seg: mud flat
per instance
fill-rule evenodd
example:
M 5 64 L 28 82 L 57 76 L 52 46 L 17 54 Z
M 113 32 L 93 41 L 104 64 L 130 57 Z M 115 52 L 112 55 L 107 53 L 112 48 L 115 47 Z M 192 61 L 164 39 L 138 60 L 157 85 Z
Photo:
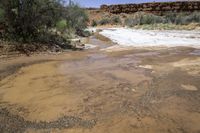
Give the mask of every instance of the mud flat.
M 198 53 L 199 49 L 192 47 L 178 47 L 152 48 L 126 48 L 126 49 L 106 51 L 106 47 L 115 47 L 116 44 L 97 39 L 94 36 L 89 38 L 88 44 L 96 45 L 95 49 L 91 49 L 83 51 L 71 52 L 58 55 L 50 56 L 17 57 L 12 59 L 0 61 L 0 68 L 3 73 L 1 73 L 0 89 L 0 123 L 2 123 L 0 127 L 0 132 L 42 132 L 57 132 L 80 133 L 91 133 L 95 132 L 100 133 L 104 132 L 109 133 L 126 133 L 135 132 L 142 133 L 146 132 L 153 133 L 157 132 L 170 133 L 174 132 L 181 133 L 200 133 L 200 126 L 199 128 L 200 115 L 200 57 Z M 19 67 L 8 74 L 4 74 L 17 64 Z M 20 65 L 26 62 L 28 64 Z

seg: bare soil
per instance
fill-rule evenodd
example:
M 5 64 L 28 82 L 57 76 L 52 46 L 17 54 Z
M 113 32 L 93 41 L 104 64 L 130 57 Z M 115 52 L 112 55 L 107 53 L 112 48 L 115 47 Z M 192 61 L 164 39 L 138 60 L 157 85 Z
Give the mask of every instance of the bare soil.
M 198 49 L 182 47 L 155 49 L 133 49 L 121 51 L 116 51 L 106 52 L 99 49 L 112 45 L 105 40 L 99 40 L 92 36 L 87 43 L 98 45 L 99 48 L 91 50 L 64 53 L 59 55 L 46 55 L 26 57 L 15 57 L 0 60 L 0 74 L 1 78 L 0 83 L 0 132 L 26 132 L 30 133 L 35 132 L 41 133 L 46 132 L 89 133 L 129 133 L 133 132 L 140 133 L 161 133 L 199 133 L 200 129 L 199 125 L 200 119 L 200 55 L 194 54 Z

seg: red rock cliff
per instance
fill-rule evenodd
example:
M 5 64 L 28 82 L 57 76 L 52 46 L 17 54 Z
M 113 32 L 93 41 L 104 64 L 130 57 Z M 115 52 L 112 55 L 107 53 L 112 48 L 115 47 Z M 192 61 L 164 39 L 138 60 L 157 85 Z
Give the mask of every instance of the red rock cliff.
M 163 12 L 167 12 L 171 11 L 176 12 L 187 12 L 200 11 L 200 1 L 185 1 L 183 2 L 157 2 L 151 3 L 133 4 L 115 5 L 109 5 L 111 6 L 103 5 L 101 6 L 101 10 L 116 14 L 123 13 L 132 13 L 140 11 L 147 12 L 158 13 Z

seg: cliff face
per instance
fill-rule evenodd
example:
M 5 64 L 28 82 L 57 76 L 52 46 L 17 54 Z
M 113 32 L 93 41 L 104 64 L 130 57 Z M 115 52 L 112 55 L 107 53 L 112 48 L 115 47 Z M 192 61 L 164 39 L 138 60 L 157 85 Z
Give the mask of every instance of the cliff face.
M 116 14 L 123 13 L 134 13 L 139 11 L 155 13 L 170 12 L 168 11 L 177 12 L 187 12 L 200 11 L 200 1 L 186 1 L 184 2 L 164 2 L 156 3 L 158 2 L 152 3 L 134 4 L 115 5 L 109 5 L 111 6 L 103 5 L 101 6 L 101 10 Z

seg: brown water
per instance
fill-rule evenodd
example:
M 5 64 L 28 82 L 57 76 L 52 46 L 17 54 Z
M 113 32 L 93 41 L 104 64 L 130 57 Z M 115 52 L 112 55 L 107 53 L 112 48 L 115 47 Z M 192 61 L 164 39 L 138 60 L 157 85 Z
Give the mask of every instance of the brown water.
M 17 70 L 15 73 L 6 77 L 5 74 L 0 82 L 0 108 L 6 108 L 0 110 L 0 122 L 4 123 L 0 130 L 3 132 L 9 131 L 28 132 L 54 132 L 85 133 L 89 132 L 106 133 L 128 133 L 132 132 L 143 133 L 147 132 L 151 133 L 160 132 L 196 133 L 200 132 L 199 124 L 200 120 L 200 60 L 199 56 L 189 54 L 194 50 L 189 48 L 170 48 L 172 49 L 146 50 L 141 49 L 109 53 L 103 52 L 98 49 L 76 52 L 70 52 L 59 55 L 49 56 L 18 57 L 13 59 L 6 60 L 2 60 L 0 70 L 11 71 Z M 105 48 L 107 43 L 92 37 L 89 42 L 97 45 L 101 48 Z M 14 67 L 7 70 L 8 66 L 13 66 L 25 63 L 23 67 Z

